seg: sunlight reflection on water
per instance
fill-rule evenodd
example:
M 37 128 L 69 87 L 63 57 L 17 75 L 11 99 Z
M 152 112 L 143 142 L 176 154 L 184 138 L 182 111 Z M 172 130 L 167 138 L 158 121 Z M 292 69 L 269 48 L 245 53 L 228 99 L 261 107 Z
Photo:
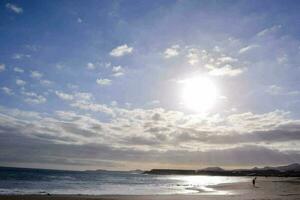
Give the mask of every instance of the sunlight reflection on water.
M 191 193 L 193 190 L 195 194 L 200 192 L 203 194 L 207 194 L 224 195 L 233 194 L 233 192 L 231 191 L 225 191 L 217 190 L 212 187 L 220 184 L 233 183 L 243 182 L 248 181 L 248 178 L 244 177 L 235 177 L 215 176 L 207 176 L 199 175 L 201 176 L 196 176 L 192 175 L 194 176 L 170 176 L 169 179 L 178 181 L 181 184 L 177 184 L 177 186 L 181 186 L 183 187 L 185 191 L 184 193 Z

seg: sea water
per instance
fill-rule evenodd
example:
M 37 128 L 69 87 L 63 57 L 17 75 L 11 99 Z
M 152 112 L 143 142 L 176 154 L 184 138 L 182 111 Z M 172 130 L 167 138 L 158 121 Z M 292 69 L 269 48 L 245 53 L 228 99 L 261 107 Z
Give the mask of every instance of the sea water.
M 107 195 L 111 194 L 130 195 L 171 194 L 192 194 L 209 193 L 220 194 L 222 191 L 216 191 L 209 186 L 219 185 L 218 184 L 248 181 L 248 178 L 244 177 L 207 176 L 168 175 L 150 175 L 141 173 L 123 172 L 99 171 L 64 171 L 52 170 L 30 169 L 6 168 L 0 168 L 0 194 L 67 194 L 98 195 Z

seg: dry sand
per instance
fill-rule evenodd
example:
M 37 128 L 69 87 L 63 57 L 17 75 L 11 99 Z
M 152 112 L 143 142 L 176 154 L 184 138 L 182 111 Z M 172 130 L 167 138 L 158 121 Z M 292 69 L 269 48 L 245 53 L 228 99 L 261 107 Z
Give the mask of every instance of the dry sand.
M 250 182 L 243 183 L 225 184 L 219 185 L 211 187 L 217 191 L 220 191 L 220 195 L 216 195 L 211 193 L 200 192 L 194 195 L 112 195 L 92 196 L 70 195 L 16 195 L 0 196 L 0 200 L 86 200 L 90 199 L 107 200 L 210 200 L 214 199 L 219 200 L 238 200 L 242 199 L 249 200 L 290 200 L 295 200 L 300 199 L 300 178 L 263 178 L 259 177 L 257 180 L 257 186 L 254 188 Z

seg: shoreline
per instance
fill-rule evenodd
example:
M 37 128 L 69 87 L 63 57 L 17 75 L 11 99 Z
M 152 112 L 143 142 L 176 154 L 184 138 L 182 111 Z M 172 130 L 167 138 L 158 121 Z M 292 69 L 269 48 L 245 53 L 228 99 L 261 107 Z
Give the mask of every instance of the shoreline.
M 65 194 L 49 194 L 51 195 L 43 194 L 27 194 L 21 195 L 17 194 L 13 195 L 9 194 L 5 195 L 0 195 L 0 200 L 20 200 L 18 199 L 27 200 L 64 200 L 85 200 L 89 199 L 106 200 L 184 200 L 188 199 L 193 200 L 212 200 L 210 199 L 223 200 L 254 199 L 258 200 L 269 199 L 283 199 L 285 200 L 300 199 L 300 178 L 281 178 L 275 177 L 271 178 L 269 177 L 267 178 L 258 178 L 256 187 L 253 187 L 250 182 L 226 183 L 212 186 L 208 187 L 212 189 L 212 192 L 203 191 L 199 190 L 198 193 L 190 194 L 164 194 L 142 195 L 119 195 L 115 194 L 109 195 L 89 195 L 71 194 L 73 195 Z

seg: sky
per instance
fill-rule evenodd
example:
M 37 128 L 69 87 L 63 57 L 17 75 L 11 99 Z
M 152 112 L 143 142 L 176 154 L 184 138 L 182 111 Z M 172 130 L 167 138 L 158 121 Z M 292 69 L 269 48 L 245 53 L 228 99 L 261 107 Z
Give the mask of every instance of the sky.
M 198 169 L 210 166 L 230 168 L 291 164 L 300 161 L 300 10 L 300 2 L 289 0 L 269 1 L 265 0 L 243 1 L 199 1 L 167 0 L 145 1 L 113 1 L 107 0 L 91 1 L 32 1 L 2 0 L 0 4 L 0 166 L 31 167 L 75 170 L 96 169 L 112 169 L 116 170 L 166 168 Z

